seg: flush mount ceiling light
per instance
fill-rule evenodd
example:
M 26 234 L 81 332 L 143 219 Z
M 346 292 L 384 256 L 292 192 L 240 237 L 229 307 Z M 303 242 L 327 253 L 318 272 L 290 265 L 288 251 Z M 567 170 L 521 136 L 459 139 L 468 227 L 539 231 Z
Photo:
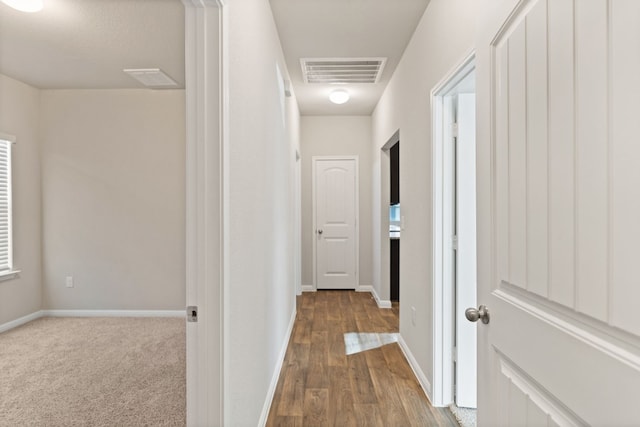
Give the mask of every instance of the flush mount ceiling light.
M 342 89 L 339 89 L 332 91 L 329 96 L 329 100 L 333 103 L 338 104 L 343 104 L 347 102 L 350 98 L 349 94 L 346 90 Z
M 20 11 L 32 13 L 33 12 L 40 12 L 43 8 L 43 0 L 0 0 L 6 5 Z

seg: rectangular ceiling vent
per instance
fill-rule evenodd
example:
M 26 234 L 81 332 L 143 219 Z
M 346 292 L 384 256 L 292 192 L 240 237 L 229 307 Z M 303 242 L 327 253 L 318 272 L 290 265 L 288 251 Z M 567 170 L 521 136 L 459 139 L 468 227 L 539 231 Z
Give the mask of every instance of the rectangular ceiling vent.
M 336 83 L 378 83 L 386 62 L 386 58 L 301 58 L 301 64 L 305 83 L 323 83 L 327 84 Z
M 147 87 L 155 89 L 170 88 L 178 87 L 178 84 L 160 69 L 153 68 L 151 69 L 124 69 L 123 71 Z

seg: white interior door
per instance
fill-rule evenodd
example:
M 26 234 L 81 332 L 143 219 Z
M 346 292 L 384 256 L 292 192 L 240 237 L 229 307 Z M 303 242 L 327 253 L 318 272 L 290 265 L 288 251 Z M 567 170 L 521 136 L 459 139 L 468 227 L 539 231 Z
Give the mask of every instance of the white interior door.
M 314 191 L 316 263 L 316 284 L 318 289 L 355 289 L 357 282 L 357 230 L 356 226 L 357 214 L 357 163 L 355 158 L 336 159 L 328 158 L 314 158 Z
M 478 227 L 479 285 L 478 302 L 489 307 L 490 324 L 478 323 L 479 363 L 478 424 L 488 426 L 549 425 L 633 426 L 640 422 L 637 390 L 640 385 L 640 322 L 636 316 L 640 293 L 637 243 L 640 239 L 640 119 L 640 2 L 636 0 L 500 0 L 485 20 L 478 47 Z
M 465 309 L 476 305 L 476 184 L 475 173 L 476 151 L 475 94 L 470 93 L 456 95 L 457 136 L 456 141 L 456 177 L 455 182 L 456 192 L 456 233 L 457 239 L 456 262 L 456 349 L 455 402 L 458 407 L 476 408 L 476 397 L 477 355 L 476 324 L 467 321 L 465 317 Z

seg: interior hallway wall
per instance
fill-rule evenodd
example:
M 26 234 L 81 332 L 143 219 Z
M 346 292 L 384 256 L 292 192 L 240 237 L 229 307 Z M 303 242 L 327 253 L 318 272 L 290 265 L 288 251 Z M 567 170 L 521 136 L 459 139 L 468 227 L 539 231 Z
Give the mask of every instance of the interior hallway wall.
M 14 266 L 21 271 L 19 277 L 0 282 L 0 325 L 41 310 L 41 284 L 42 280 L 41 261 L 41 187 L 39 146 L 40 90 L 0 74 L 0 133 L 5 133 L 16 137 L 16 143 L 12 150 L 13 186 Z
M 225 186 L 224 349 L 224 424 L 231 426 L 255 426 L 268 414 L 269 394 L 277 381 L 278 365 L 288 342 L 288 329 L 295 313 L 295 208 L 295 170 L 299 113 L 294 96 L 285 98 L 283 80 L 289 79 L 271 9 L 268 0 L 231 1 L 226 7 L 228 55 L 228 143 L 225 156 Z
M 42 121 L 41 132 L 42 140 L 44 309 L 92 309 L 183 310 L 185 303 L 185 105 L 183 90 L 43 90 L 41 106 Z M 74 276 L 74 288 L 65 288 L 65 276 Z
M 383 96 L 373 114 L 374 170 L 374 199 L 383 204 L 388 198 L 388 188 L 382 182 L 385 178 L 381 148 L 399 128 L 402 147 L 400 158 L 402 210 L 405 222 L 401 240 L 400 284 L 400 332 L 409 349 L 417 361 L 428 382 L 433 379 L 432 282 L 432 215 L 431 120 L 430 91 L 473 50 L 475 42 L 477 18 L 489 0 L 431 0 Z M 387 219 L 382 213 L 373 226 L 375 241 L 384 243 Z M 381 247 L 376 246 L 373 265 L 377 268 L 388 262 Z M 377 271 L 374 287 L 381 293 L 381 274 Z M 411 319 L 411 306 L 416 308 L 415 326 Z
M 359 230 L 359 286 L 371 286 L 373 282 L 372 249 L 372 238 L 371 234 L 372 224 L 372 204 L 371 127 L 371 116 L 303 116 L 301 120 L 302 182 L 302 285 L 311 287 L 313 283 L 313 247 L 315 235 L 313 224 L 312 175 L 313 171 L 312 156 L 358 155 L 359 160 L 359 211 L 360 215 Z

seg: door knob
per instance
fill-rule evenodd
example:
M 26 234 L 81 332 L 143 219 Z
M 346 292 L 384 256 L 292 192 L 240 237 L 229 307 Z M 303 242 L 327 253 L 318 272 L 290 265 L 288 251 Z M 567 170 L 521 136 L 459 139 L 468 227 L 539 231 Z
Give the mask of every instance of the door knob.
M 468 320 L 472 322 L 477 322 L 480 318 L 483 324 L 488 324 L 490 320 L 489 310 L 486 306 L 480 305 L 478 309 L 473 308 L 469 308 L 465 310 L 465 315 Z
M 319 235 L 320 233 L 320 235 L 323 234 L 323 230 L 322 229 L 318 229 L 317 231 Z

